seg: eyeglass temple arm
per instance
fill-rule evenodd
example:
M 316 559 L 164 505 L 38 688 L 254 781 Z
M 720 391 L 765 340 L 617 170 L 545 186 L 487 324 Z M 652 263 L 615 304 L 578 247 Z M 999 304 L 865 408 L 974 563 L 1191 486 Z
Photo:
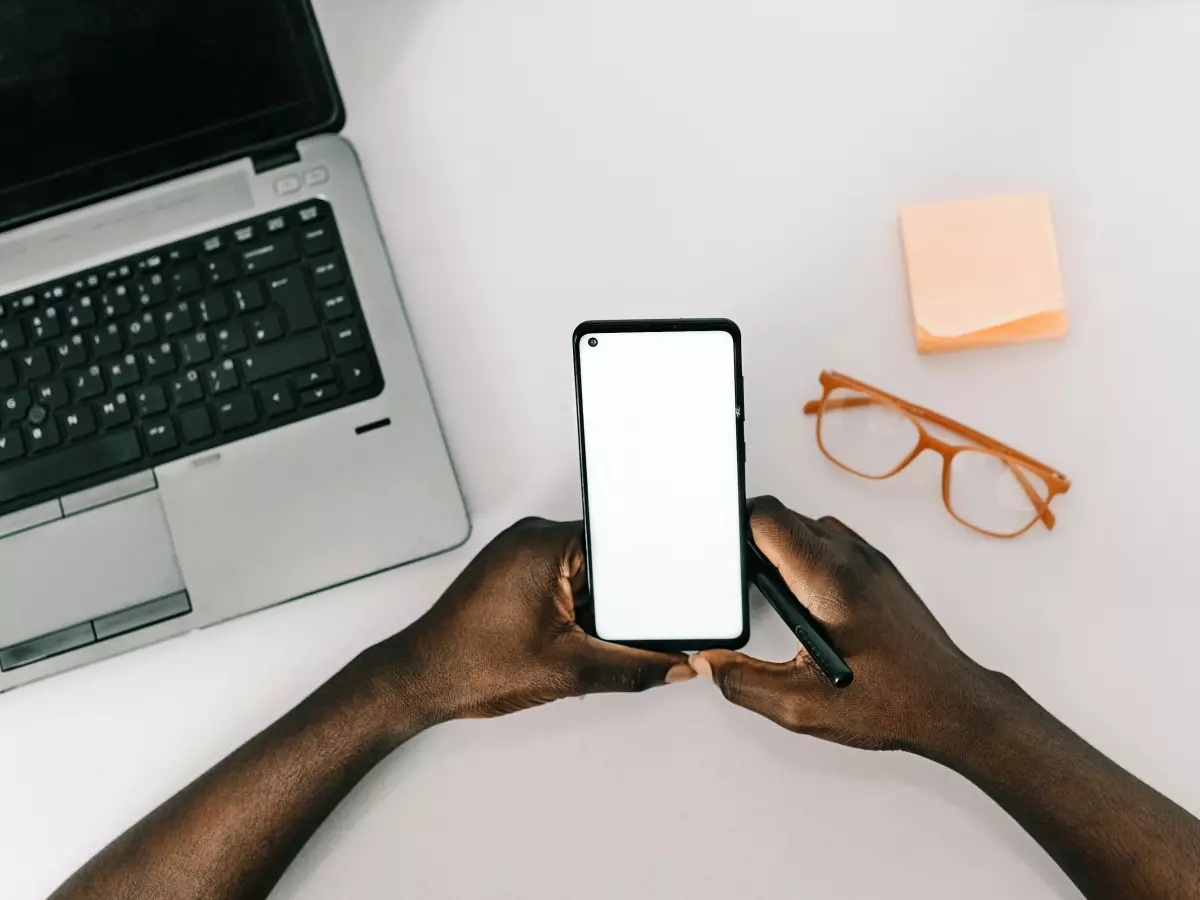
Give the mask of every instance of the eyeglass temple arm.
M 945 428 L 971 440 L 984 447 L 1006 453 L 1037 470 L 1054 473 L 1050 467 L 1000 442 L 954 420 L 927 409 L 893 398 L 890 402 L 912 414 Z M 828 410 L 859 408 L 876 404 L 885 405 L 889 402 L 872 397 L 860 396 L 859 397 L 837 398 L 807 402 L 804 408 L 805 415 L 817 415 L 823 406 Z
M 987 448 L 1004 451 L 1023 461 L 1028 461 L 1044 469 L 1043 465 L 995 440 L 955 421 L 923 408 L 897 400 L 896 405 L 914 414 L 966 437 Z M 858 408 L 875 404 L 886 405 L 884 401 L 872 397 L 861 396 L 830 399 L 807 402 L 804 408 L 805 415 L 816 415 L 823 407 L 827 410 Z M 1010 467 L 1039 516 L 1048 529 L 1053 529 L 1056 522 L 1055 516 L 1047 504 L 1018 467 Z

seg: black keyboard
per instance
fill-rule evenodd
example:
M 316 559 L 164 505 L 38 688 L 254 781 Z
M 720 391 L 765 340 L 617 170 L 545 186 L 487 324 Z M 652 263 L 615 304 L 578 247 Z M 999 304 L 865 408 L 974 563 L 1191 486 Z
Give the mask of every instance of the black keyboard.
M 324 202 L 309 202 L 0 298 L 0 515 L 375 396 L 384 386 L 346 262 L 331 206 Z

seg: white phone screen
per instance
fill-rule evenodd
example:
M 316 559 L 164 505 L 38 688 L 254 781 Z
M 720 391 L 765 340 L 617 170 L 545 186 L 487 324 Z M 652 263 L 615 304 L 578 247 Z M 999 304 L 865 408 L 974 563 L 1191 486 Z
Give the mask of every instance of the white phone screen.
M 583 333 L 578 343 L 580 407 L 588 526 L 591 583 L 598 636 L 615 642 L 733 640 L 743 634 L 743 559 L 735 343 L 732 333 L 720 330 Z

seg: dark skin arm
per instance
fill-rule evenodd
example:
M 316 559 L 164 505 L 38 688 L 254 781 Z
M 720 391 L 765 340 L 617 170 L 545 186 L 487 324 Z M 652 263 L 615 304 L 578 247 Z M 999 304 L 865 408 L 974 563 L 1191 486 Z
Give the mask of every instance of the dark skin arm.
M 1010 679 L 974 663 L 954 643 L 888 559 L 835 519 L 812 521 L 789 510 L 771 497 L 753 503 L 751 521 L 754 539 L 798 597 L 825 626 L 855 672 L 855 682 L 842 691 L 828 684 L 803 650 L 789 663 L 770 663 L 727 651 L 706 651 L 692 663 L 700 672 L 709 669 L 726 698 L 791 730 L 863 749 L 905 750 L 928 757 L 964 775 L 1001 805 L 1052 857 L 1089 900 L 1177 900 L 1200 897 L 1200 821 L 1102 755 L 1039 706 Z
M 623 649 L 588 637 L 575 622 L 575 592 L 585 578 L 580 525 L 525 520 L 498 537 L 469 566 L 425 617 L 403 632 L 366 651 L 299 706 L 121 836 L 76 873 L 52 896 L 58 900 L 254 900 L 265 897 L 317 827 L 357 782 L 387 754 L 424 729 L 452 719 L 492 717 L 592 692 L 635 691 L 694 676 L 684 656 Z

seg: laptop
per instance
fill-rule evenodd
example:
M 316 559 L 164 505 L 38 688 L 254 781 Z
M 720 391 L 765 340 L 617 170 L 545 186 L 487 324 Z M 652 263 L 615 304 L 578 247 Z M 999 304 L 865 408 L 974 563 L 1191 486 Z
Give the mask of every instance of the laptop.
M 470 525 L 358 161 L 340 131 L 346 117 L 313 12 L 308 0 L 138 0 L 13 0 L 0 7 L 0 643 L 0 691 L 446 550 L 465 541 Z

